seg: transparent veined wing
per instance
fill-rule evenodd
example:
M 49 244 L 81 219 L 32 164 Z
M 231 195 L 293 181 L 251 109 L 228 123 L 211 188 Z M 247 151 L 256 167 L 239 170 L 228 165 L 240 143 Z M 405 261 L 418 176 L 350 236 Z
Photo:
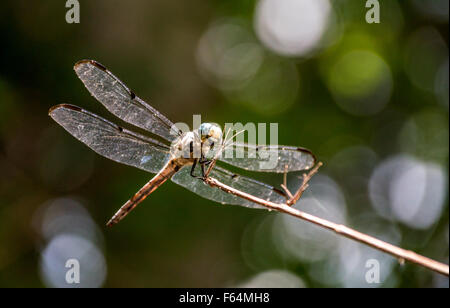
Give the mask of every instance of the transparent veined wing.
M 170 155 L 168 146 L 153 139 L 132 132 L 94 114 L 76 106 L 65 104 L 52 107 L 49 111 L 49 115 L 59 124 L 66 129 L 69 133 L 99 154 L 117 162 L 132 166 L 154 173 L 158 173 L 168 160 Z
M 255 145 L 244 143 L 230 142 L 226 147 L 219 159 L 222 161 L 245 170 L 253 171 L 281 173 L 285 172 L 287 166 L 287 172 L 307 170 L 313 167 L 316 162 L 316 158 L 308 149 L 297 147 L 274 145 Z
M 180 135 L 180 131 L 173 126 L 173 123 L 163 115 L 147 103 L 138 97 L 121 81 L 101 64 L 93 60 L 83 60 L 75 63 L 74 70 L 78 76 L 92 95 L 112 113 L 119 118 L 131 124 L 171 141 Z
M 266 184 L 247 177 L 242 176 L 215 165 L 210 174 L 210 177 L 214 178 L 227 185 L 239 190 L 269 201 L 280 203 L 284 203 L 286 200 L 286 196 L 284 192 L 278 189 Z M 200 180 L 193 178 L 190 174 L 191 166 L 185 166 L 172 177 L 172 181 L 205 198 L 224 204 L 228 204 L 239 205 L 251 208 L 264 208 L 264 207 L 253 202 L 246 200 L 225 192 L 217 188 L 211 187 Z

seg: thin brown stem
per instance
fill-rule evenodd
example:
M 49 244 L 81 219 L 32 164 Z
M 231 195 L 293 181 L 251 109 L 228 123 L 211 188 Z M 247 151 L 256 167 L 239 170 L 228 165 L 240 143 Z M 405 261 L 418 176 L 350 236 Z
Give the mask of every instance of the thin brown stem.
M 205 177 L 204 182 L 212 187 L 216 187 L 226 192 L 261 205 L 269 209 L 284 213 L 312 223 L 332 231 L 338 234 L 362 243 L 389 254 L 399 259 L 400 262 L 408 261 L 432 270 L 444 275 L 449 276 L 449 266 L 418 254 L 412 251 L 406 250 L 383 241 L 345 226 L 340 224 L 335 223 L 298 210 L 286 204 L 281 204 L 268 201 L 238 190 L 222 183 L 216 179 L 209 177 Z M 306 183 L 317 170 L 311 174 L 311 172 L 305 177 L 302 186 L 306 186 Z M 300 197 L 306 187 L 298 190 L 294 197 Z
M 286 202 L 287 205 L 291 206 L 295 204 L 301 197 L 306 189 L 307 189 L 309 180 L 316 174 L 318 170 L 323 164 L 322 162 L 318 162 L 307 174 L 303 174 L 303 180 L 301 185 L 294 195 L 292 195 L 289 191 L 288 196 L 290 197 Z M 287 184 L 285 182 L 284 187 L 285 185 L 284 189 L 288 192 L 287 188 Z
M 294 198 L 294 197 L 290 191 L 289 190 L 287 186 L 287 179 L 288 165 L 285 165 L 285 170 L 283 176 L 283 184 L 280 185 L 287 195 L 288 199 L 286 200 L 290 200 Z

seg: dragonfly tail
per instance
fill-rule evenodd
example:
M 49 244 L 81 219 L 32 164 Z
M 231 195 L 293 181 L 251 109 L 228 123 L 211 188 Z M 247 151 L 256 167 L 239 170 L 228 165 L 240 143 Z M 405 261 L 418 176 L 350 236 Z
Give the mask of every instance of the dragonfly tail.
M 166 181 L 172 177 L 181 167 L 175 161 L 171 160 L 165 166 L 161 171 L 157 174 L 147 183 L 130 199 L 120 208 L 108 222 L 106 225 L 110 227 L 119 222 L 141 202 L 161 185 Z

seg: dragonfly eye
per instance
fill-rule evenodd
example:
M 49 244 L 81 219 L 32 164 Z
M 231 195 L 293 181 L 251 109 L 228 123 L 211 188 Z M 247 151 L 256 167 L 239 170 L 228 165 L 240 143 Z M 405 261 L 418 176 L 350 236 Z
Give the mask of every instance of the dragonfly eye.
M 210 123 L 202 123 L 199 128 L 199 133 L 201 137 L 202 141 L 208 140 L 210 144 L 212 144 L 221 140 L 222 136 L 222 131 L 220 127 L 216 124 Z
M 210 127 L 211 129 L 211 125 L 208 123 L 202 123 L 199 128 L 198 131 L 201 138 L 203 140 L 208 138 Z

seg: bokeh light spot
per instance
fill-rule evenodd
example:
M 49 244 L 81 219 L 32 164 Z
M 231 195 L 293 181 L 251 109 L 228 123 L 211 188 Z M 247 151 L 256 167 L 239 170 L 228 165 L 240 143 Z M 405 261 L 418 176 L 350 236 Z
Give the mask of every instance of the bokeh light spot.
M 313 280 L 317 281 L 327 286 L 333 286 L 367 288 L 388 287 L 395 286 L 396 280 L 391 278 L 394 267 L 397 263 L 396 259 L 380 251 L 343 237 L 336 238 L 336 248 L 331 251 L 327 259 L 322 262 L 313 263 L 308 271 Z M 352 227 L 360 231 L 398 246 L 401 240 L 401 235 L 398 229 L 391 222 L 381 219 L 375 215 L 365 214 L 360 216 L 352 217 Z M 365 276 L 368 270 L 367 263 L 370 260 L 374 260 L 380 264 L 380 283 L 368 284 Z
M 333 95 L 336 102 L 342 109 L 350 114 L 364 116 L 376 114 L 383 109 L 390 99 L 393 85 L 393 81 L 390 68 L 382 58 L 373 52 L 364 50 L 355 50 L 343 55 L 330 69 L 328 73 L 328 86 Z
M 270 270 L 258 274 L 252 277 L 246 281 L 238 285 L 237 287 L 246 288 L 300 288 L 305 287 L 305 285 L 301 278 L 290 272 L 285 270 Z
M 412 115 L 404 124 L 398 136 L 398 142 L 402 150 L 419 158 L 425 160 L 430 160 L 442 163 L 448 162 L 449 147 L 448 118 L 446 115 L 433 109 L 427 109 Z
M 264 53 L 261 47 L 252 36 L 245 23 L 237 19 L 225 19 L 214 22 L 202 36 L 198 44 L 196 56 L 199 69 L 205 80 L 213 86 L 223 90 L 229 90 L 241 88 L 256 74 L 264 58 Z
M 255 30 L 262 42 L 270 49 L 282 55 L 293 56 L 301 56 L 307 54 L 317 46 L 321 39 L 327 27 L 331 9 L 332 9 L 328 0 L 261 0 L 257 5 L 255 15 Z
M 106 277 L 107 268 L 105 259 L 101 248 L 104 242 L 102 234 L 98 227 L 92 219 L 88 211 L 84 208 L 80 202 L 73 198 L 59 198 L 48 201 L 41 205 L 33 215 L 32 225 L 39 235 L 36 242 L 41 251 L 40 256 L 40 272 L 43 282 L 49 287 L 73 288 L 82 287 L 100 287 L 103 283 Z M 66 275 L 69 270 L 74 269 L 73 267 L 66 267 L 67 260 L 77 260 L 79 267 L 79 283 L 70 283 L 66 279 Z
M 295 103 L 299 93 L 300 85 L 300 80 L 298 71 L 293 63 L 274 58 L 267 58 L 259 69 L 257 73 L 251 81 L 243 88 L 236 91 L 227 92 L 227 97 L 232 101 L 237 102 L 244 105 L 258 113 L 272 116 L 278 114 L 282 113 Z
M 407 155 L 399 155 L 390 158 L 380 163 L 375 169 L 370 179 L 369 186 L 369 190 L 370 198 L 374 207 L 379 214 L 389 219 L 396 219 L 412 228 L 419 229 L 426 229 L 431 227 L 439 218 L 442 211 L 446 194 L 447 181 L 447 177 L 446 173 L 442 167 L 433 163 L 426 163 Z
M 438 100 L 447 110 L 448 112 L 449 106 L 449 58 L 447 58 L 441 65 L 436 75 L 434 87 L 435 92 Z
M 100 287 L 104 282 L 106 275 L 106 263 L 102 253 L 92 242 L 80 236 L 69 234 L 62 234 L 54 237 L 41 254 L 41 274 L 43 279 L 47 286 L 64 288 L 65 287 Z M 66 280 L 66 274 L 69 269 L 65 267 L 68 259 L 76 259 L 80 265 L 80 284 L 69 284 Z
M 425 16 L 433 19 L 433 21 L 444 22 L 448 22 L 449 16 L 449 0 L 411 0 L 417 12 Z
M 280 215 L 273 227 L 274 236 L 274 240 L 279 246 L 280 251 L 289 257 L 297 260 L 310 262 L 317 261 L 327 258 L 331 252 L 335 249 L 337 244 L 336 235 L 322 228 L 288 215 Z M 345 224 L 346 218 L 346 203 L 342 192 L 338 185 L 330 178 L 322 175 L 317 175 L 311 182 L 310 188 L 296 205 L 303 211 L 334 222 Z
M 425 27 L 417 30 L 411 34 L 405 47 L 404 68 L 409 78 L 414 85 L 422 90 L 433 91 L 435 86 L 434 81 L 441 66 L 448 57 L 448 49 L 445 42 L 442 37 L 436 29 L 431 27 Z

